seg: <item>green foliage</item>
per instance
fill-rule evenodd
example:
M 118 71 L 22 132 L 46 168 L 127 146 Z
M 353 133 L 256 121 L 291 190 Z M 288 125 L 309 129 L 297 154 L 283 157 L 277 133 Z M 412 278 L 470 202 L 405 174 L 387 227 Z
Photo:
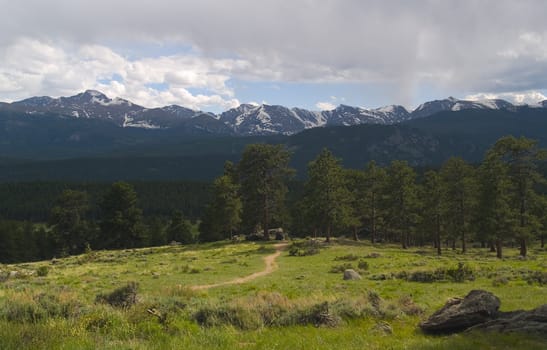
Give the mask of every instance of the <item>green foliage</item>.
M 310 239 L 308 240 L 300 241 L 292 243 L 289 249 L 289 256 L 306 256 L 319 254 L 320 252 L 321 245 L 319 241 L 314 239 Z
M 353 265 L 350 263 L 343 263 L 343 264 L 332 266 L 329 271 L 331 273 L 339 273 L 343 272 L 348 269 L 354 269 Z
M 115 182 L 104 196 L 100 204 L 101 211 L 100 236 L 97 242 L 97 246 L 102 247 L 114 248 L 135 247 L 141 246 L 143 240 L 142 211 L 137 205 L 137 195 L 133 188 L 130 184 L 123 182 Z
M 474 173 L 474 169 L 461 158 L 449 158 L 443 165 L 441 169 L 440 174 L 442 193 L 442 210 L 443 222 L 448 236 L 453 240 L 460 239 L 462 247 L 462 252 L 466 252 L 468 236 L 471 229 L 471 219 L 474 212 L 475 203 L 476 187 Z
M 205 212 L 203 219 L 200 224 L 200 240 L 205 242 L 210 241 L 216 241 L 231 237 L 238 231 L 241 220 L 242 203 L 239 194 L 239 186 L 232 163 L 227 163 L 224 175 L 216 179 L 213 184 L 213 197 Z
M 259 225 L 262 229 L 265 239 L 269 237 L 268 231 L 272 221 L 279 223 L 283 222 L 285 211 L 285 198 L 287 191 L 287 182 L 294 172 L 289 167 L 290 154 L 282 145 L 252 144 L 247 146 L 237 167 L 238 169 L 242 207 L 242 229 L 245 234 L 254 232 Z
M 327 243 L 330 239 L 332 229 L 336 227 L 347 227 L 356 224 L 350 205 L 352 199 L 351 194 L 346 186 L 343 169 L 339 162 L 328 149 L 324 149 L 314 161 L 310 162 L 308 166 L 308 180 L 305 185 L 304 201 L 308 208 L 313 227 L 320 230 L 326 235 Z
M 425 271 L 414 271 L 410 273 L 402 272 L 397 275 L 398 278 L 402 278 L 414 282 L 422 282 L 429 283 L 439 281 L 450 281 L 459 283 L 467 281 L 473 281 L 475 277 L 473 269 L 469 266 L 461 262 L 454 268 L 440 267 L 433 271 L 423 270 Z
M 411 234 L 417 223 L 419 218 L 417 212 L 419 207 L 418 196 L 418 189 L 416 183 L 416 173 L 405 161 L 393 161 L 388 169 L 388 177 L 384 189 L 384 196 L 382 205 L 386 212 L 386 219 L 388 228 L 398 234 L 403 248 L 409 247 Z
M 76 254 L 82 252 L 86 243 L 92 241 L 94 237 L 89 237 L 91 232 L 85 219 L 89 206 L 88 196 L 86 192 L 70 190 L 65 190 L 58 198 L 55 205 L 51 210 L 49 222 L 51 230 L 58 252 L 65 252 L 69 254 Z
M 106 294 L 98 294 L 96 297 L 96 302 L 101 303 L 106 303 L 114 307 L 121 308 L 129 308 L 134 305 L 137 301 L 137 297 L 138 285 L 136 282 L 130 282 L 124 286 L 120 287 L 116 289 L 110 293 Z
M 44 265 L 41 265 L 36 271 L 37 276 L 42 277 L 44 277 L 48 275 L 49 271 L 49 267 Z
M 178 242 L 184 244 L 188 244 L 194 242 L 194 238 L 192 232 L 192 228 L 190 222 L 184 218 L 182 212 L 177 211 L 172 214 L 171 221 L 166 231 L 166 238 L 167 242 Z

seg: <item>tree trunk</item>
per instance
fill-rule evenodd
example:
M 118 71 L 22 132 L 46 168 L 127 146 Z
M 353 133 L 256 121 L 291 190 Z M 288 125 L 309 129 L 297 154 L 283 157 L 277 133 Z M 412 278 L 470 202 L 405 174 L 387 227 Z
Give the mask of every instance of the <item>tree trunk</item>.
M 263 239 L 266 241 L 270 240 L 269 239 L 269 227 L 268 229 L 269 221 L 269 213 L 267 203 L 268 205 L 268 199 L 266 195 L 265 195 L 263 199 L 264 210 L 263 225 Z
M 331 227 L 330 223 L 327 227 L 326 238 L 326 242 L 329 243 L 330 243 Z
M 496 254 L 497 258 L 502 259 L 503 256 L 502 251 L 502 247 L 501 240 L 497 239 L 499 240 L 496 240 Z
M 442 253 L 441 242 L 441 233 L 440 216 L 438 213 L 436 216 L 436 241 L 437 255 L 439 255 L 439 257 Z
M 462 244 L 462 253 L 466 253 L 467 249 L 466 248 L 465 231 L 463 231 L 462 234 L 461 238 Z
M 544 248 L 545 244 L 545 235 L 542 235 L 540 236 L 541 248 Z
M 407 240 L 406 233 L 403 232 L 401 235 L 402 247 L 403 249 L 407 249 L 408 248 L 407 244 Z
M 371 243 L 374 244 L 376 240 L 376 210 L 374 200 L 375 202 L 375 198 L 374 193 L 372 199 L 373 202 L 371 224 L 372 228 L 371 233 Z
M 485 248 L 486 246 L 486 245 L 485 241 L 481 241 L 481 248 Z
M 353 237 L 354 241 L 359 241 L 357 230 L 357 227 L 353 227 Z
M 522 257 L 526 257 L 527 253 L 527 249 L 526 240 L 523 238 L 524 239 L 520 239 L 520 254 Z
M 454 239 L 451 241 L 452 245 L 452 250 L 456 250 L 456 240 Z
M 496 252 L 497 250 L 494 242 L 493 241 L 489 241 L 489 244 L 490 252 Z

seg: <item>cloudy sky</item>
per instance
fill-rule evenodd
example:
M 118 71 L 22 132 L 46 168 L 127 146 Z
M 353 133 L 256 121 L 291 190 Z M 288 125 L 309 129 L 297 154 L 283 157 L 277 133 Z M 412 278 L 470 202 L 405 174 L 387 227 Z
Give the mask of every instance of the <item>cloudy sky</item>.
M 202 110 L 218 112 L 247 102 L 277 104 L 315 109 L 328 109 L 340 103 L 371 108 L 396 103 L 412 108 L 423 101 L 451 96 L 476 99 L 498 97 L 522 104 L 547 99 L 547 1 L 541 0 L 370 0 L 98 0 L 0 0 L 0 101 L 11 101 L 37 95 L 68 96 L 89 89 L 99 89 L 111 97 L 119 96 L 148 107 L 176 104 Z

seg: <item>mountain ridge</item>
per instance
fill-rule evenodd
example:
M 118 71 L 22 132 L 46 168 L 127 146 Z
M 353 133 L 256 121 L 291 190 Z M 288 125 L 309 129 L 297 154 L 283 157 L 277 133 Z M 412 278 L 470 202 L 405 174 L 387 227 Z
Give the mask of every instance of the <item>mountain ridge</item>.
M 371 109 L 341 104 L 331 111 L 314 111 L 296 107 L 290 108 L 284 106 L 263 104 L 259 105 L 243 104 L 218 114 L 196 110 L 177 105 L 172 105 L 154 108 L 147 108 L 118 97 L 111 99 L 100 91 L 87 90 L 74 96 L 54 98 L 47 96 L 38 96 L 11 103 L 0 103 L 0 110 L 12 110 L 31 115 L 44 115 L 78 119 L 97 119 L 109 121 L 119 127 L 130 128 L 156 129 L 182 128 L 200 133 L 247 136 L 260 135 L 292 135 L 311 128 L 340 125 L 345 126 L 368 124 L 376 124 L 389 125 L 429 116 L 440 112 L 473 109 L 481 110 L 498 109 L 513 111 L 529 106 L 514 105 L 507 101 L 499 99 L 493 99 L 478 101 L 462 100 L 451 97 L 441 100 L 426 101 L 411 112 L 401 105 L 392 105 Z M 547 100 L 537 103 L 537 108 L 547 108 Z

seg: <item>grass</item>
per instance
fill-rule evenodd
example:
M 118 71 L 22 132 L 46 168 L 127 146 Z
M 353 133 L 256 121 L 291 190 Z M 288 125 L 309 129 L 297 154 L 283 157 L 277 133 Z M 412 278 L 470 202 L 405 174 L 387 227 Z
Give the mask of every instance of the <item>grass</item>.
M 5 349 L 270 349 L 361 349 L 468 349 L 544 349 L 547 340 L 518 334 L 487 336 L 472 333 L 438 337 L 424 335 L 417 327 L 420 321 L 442 306 L 448 298 L 466 295 L 471 289 L 486 289 L 501 298 L 501 310 L 530 309 L 546 302 L 545 272 L 547 268 L 547 250 L 531 249 L 529 258 L 520 260 L 516 249 L 506 249 L 507 257 L 501 260 L 485 250 L 473 249 L 465 255 L 449 250 L 439 257 L 429 248 L 403 250 L 394 246 L 339 240 L 309 255 L 289 254 L 289 248 L 277 259 L 278 269 L 271 274 L 240 285 L 227 285 L 207 290 L 193 291 L 191 286 L 223 282 L 259 271 L 264 267 L 262 259 L 275 251 L 270 243 L 215 243 L 196 246 L 173 246 L 115 251 L 99 251 L 52 261 L 0 266 L 0 276 L 13 275 L 0 281 L 0 348 Z M 100 303 L 95 301 L 117 293 L 129 284 L 136 289 L 136 305 Z M 333 274 L 333 268 L 347 264 L 357 269 L 363 278 L 357 281 L 343 281 L 341 267 Z M 407 276 L 435 276 L 434 282 L 415 282 Z M 452 278 L 453 274 L 461 271 L 464 266 L 465 278 Z

